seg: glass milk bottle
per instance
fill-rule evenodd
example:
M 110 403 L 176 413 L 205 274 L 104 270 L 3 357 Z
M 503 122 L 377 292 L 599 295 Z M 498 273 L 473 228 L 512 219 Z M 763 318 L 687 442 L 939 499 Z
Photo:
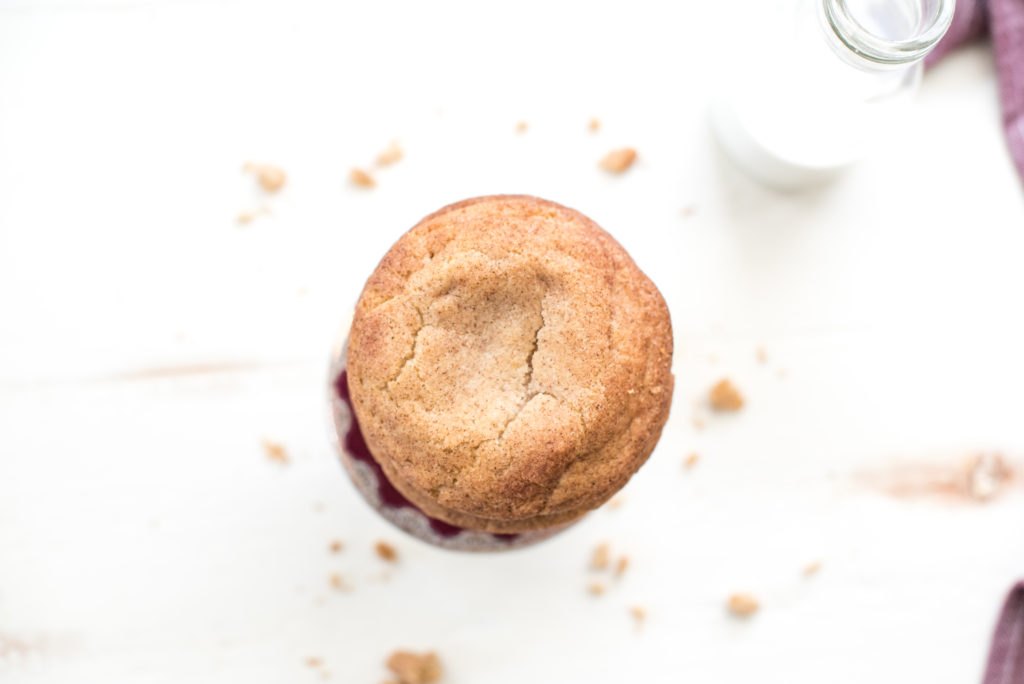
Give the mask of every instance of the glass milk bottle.
M 713 98 L 711 114 L 713 129 L 726 153 L 751 175 L 771 186 L 793 190 L 827 180 L 898 131 L 921 79 L 923 59 L 945 33 L 952 19 L 954 0 L 789 0 L 766 22 L 759 22 L 732 74 L 725 78 L 719 93 Z

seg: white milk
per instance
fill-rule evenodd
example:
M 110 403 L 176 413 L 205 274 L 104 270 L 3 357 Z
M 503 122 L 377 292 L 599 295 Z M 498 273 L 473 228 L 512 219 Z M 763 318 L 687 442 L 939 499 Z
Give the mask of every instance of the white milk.
M 903 64 L 883 64 L 857 53 L 830 25 L 825 16 L 825 3 L 840 1 L 864 31 L 886 41 L 911 41 L 928 18 L 922 16 L 922 0 L 802 0 L 786 7 L 757 29 L 757 35 L 744 42 L 747 48 L 711 105 L 712 125 L 725 151 L 750 174 L 772 186 L 789 189 L 815 184 L 831 177 L 898 130 L 919 83 L 924 53 Z

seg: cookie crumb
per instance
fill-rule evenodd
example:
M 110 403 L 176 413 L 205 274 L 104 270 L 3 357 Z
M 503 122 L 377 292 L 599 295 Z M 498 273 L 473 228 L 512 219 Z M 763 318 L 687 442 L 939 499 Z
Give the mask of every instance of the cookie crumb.
M 631 615 L 635 620 L 637 629 L 641 629 L 647 616 L 646 610 L 640 606 L 631 606 L 629 609 Z
M 404 155 L 402 150 L 397 141 L 393 140 L 385 150 L 378 154 L 376 161 L 377 165 L 382 167 L 391 165 L 401 160 Z
M 241 226 L 247 225 L 252 222 L 257 218 L 261 216 L 269 216 L 273 213 L 269 205 L 264 203 L 255 209 L 242 211 L 236 217 L 237 224 Z
M 606 586 L 600 582 L 591 582 L 588 586 L 587 590 L 591 595 L 595 596 L 599 596 L 604 594 L 606 590 Z
M 397 562 L 398 558 L 398 554 L 395 548 L 387 542 L 381 541 L 377 541 L 374 548 L 376 555 L 384 561 L 392 563 Z
M 805 566 L 802 573 L 806 576 L 811 576 L 817 573 L 821 569 L 822 565 L 822 561 L 812 561 Z
M 404 651 L 394 651 L 386 661 L 386 667 L 397 676 L 402 684 L 431 684 L 440 680 L 442 673 L 442 667 L 439 659 L 435 653 L 431 652 L 420 654 Z
M 635 150 L 631 148 L 621 148 L 609 152 L 599 163 L 600 168 L 611 173 L 621 174 L 628 170 L 636 160 L 637 154 Z
M 723 412 L 728 412 L 737 411 L 743 407 L 744 403 L 744 399 L 735 386 L 727 379 L 723 379 L 711 388 L 709 395 L 710 404 L 713 410 Z
M 600 571 L 608 568 L 610 563 L 610 558 L 609 547 L 607 543 L 602 543 L 595 548 L 592 555 L 590 565 L 591 569 Z
M 624 496 L 620 495 L 615 495 L 607 504 L 607 508 L 610 510 L 617 510 L 623 506 L 624 502 Z
M 617 561 L 614 573 L 614 578 L 620 578 L 625 572 L 628 568 L 629 564 L 629 560 L 628 556 L 623 555 Z
M 687 468 L 691 468 L 697 464 L 700 459 L 699 453 L 693 452 L 686 457 L 684 461 L 684 466 Z
M 351 184 L 357 187 L 366 188 L 372 188 L 376 186 L 376 182 L 372 176 L 364 170 L 357 168 L 351 168 L 349 180 Z
M 340 573 L 332 573 L 329 577 L 329 583 L 332 588 L 338 591 L 350 592 L 352 588 L 344 579 Z
M 526 132 L 529 127 L 527 121 L 519 121 L 516 126 L 515 130 L 517 134 L 522 134 Z
M 320 668 L 323 664 L 323 660 L 318 657 L 308 657 L 305 661 L 306 665 L 311 668 Z
M 265 439 L 263 442 L 263 448 L 268 459 L 276 463 L 283 465 L 287 465 L 289 462 L 289 458 L 285 447 L 281 444 L 270 441 Z
M 986 501 L 995 497 L 1010 478 L 1010 470 L 1001 457 L 997 454 L 978 454 L 968 462 L 966 474 L 967 478 L 966 487 L 968 495 L 972 498 L 979 501 Z
M 755 353 L 757 361 L 762 364 L 767 363 L 768 359 L 768 354 L 766 349 L 762 346 L 757 348 Z
M 339 540 L 333 540 L 329 546 L 329 550 L 333 553 L 339 553 L 344 549 L 342 542 Z
M 737 593 L 730 596 L 728 600 L 728 609 L 733 615 L 741 617 L 748 617 L 759 611 L 760 605 L 756 598 L 747 593 Z
M 601 122 L 598 118 L 594 117 L 589 120 L 588 125 L 588 130 L 592 133 L 598 132 L 601 128 Z
M 244 165 L 243 169 L 247 172 L 254 173 L 260 186 L 267 192 L 276 192 L 282 188 L 286 183 L 287 177 L 284 171 L 279 167 L 267 164 L 260 164 L 249 162 Z

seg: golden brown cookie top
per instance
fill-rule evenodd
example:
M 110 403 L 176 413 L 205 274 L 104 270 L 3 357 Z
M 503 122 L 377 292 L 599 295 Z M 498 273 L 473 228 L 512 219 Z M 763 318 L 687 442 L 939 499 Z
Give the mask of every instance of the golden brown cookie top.
M 649 455 L 667 418 L 674 381 L 671 374 L 672 334 L 668 310 L 660 293 L 617 242 L 583 214 L 551 202 L 527 196 L 491 196 L 455 203 L 423 219 L 390 249 L 367 282 L 356 308 L 348 351 L 349 386 L 355 410 L 371 452 L 397 488 L 430 515 L 460 526 L 511 533 L 569 521 L 602 503 L 623 486 Z

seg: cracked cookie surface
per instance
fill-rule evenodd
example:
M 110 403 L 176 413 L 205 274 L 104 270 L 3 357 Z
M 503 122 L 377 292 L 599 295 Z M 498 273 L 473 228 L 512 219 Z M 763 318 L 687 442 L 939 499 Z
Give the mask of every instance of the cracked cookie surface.
M 551 202 L 527 196 L 494 196 L 468 200 L 444 208 L 422 220 L 390 249 L 369 279 L 357 305 L 348 350 L 349 387 L 356 413 L 372 454 L 396 488 L 429 515 L 459 526 L 494 532 L 517 532 L 569 522 L 610 498 L 648 458 L 667 418 L 672 392 L 672 334 L 668 311 L 658 290 L 611 237 L 582 214 Z

